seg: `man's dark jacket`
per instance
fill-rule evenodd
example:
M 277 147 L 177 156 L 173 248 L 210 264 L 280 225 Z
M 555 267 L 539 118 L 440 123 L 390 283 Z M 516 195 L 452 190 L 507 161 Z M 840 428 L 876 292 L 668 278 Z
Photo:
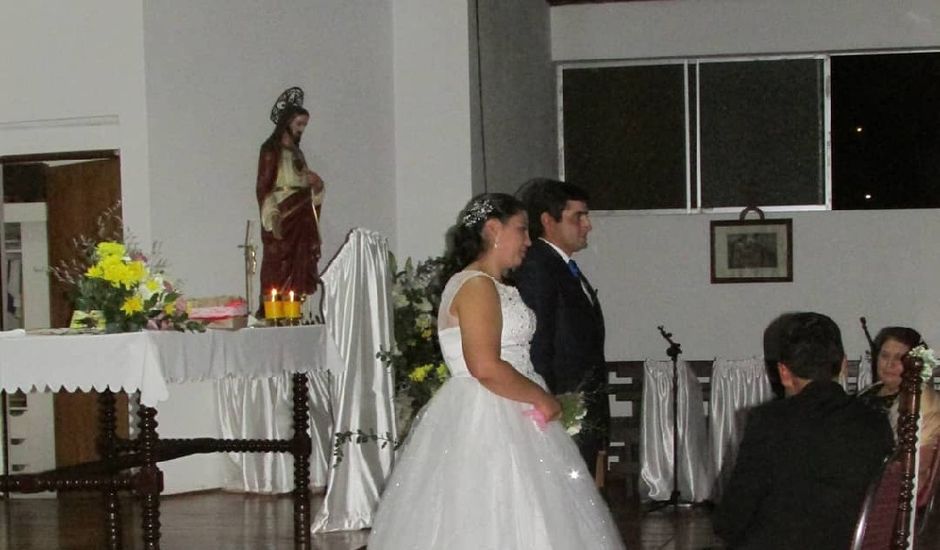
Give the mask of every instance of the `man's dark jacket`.
M 854 528 L 869 482 L 877 475 L 894 442 L 886 416 L 845 394 L 840 385 L 828 381 L 812 382 L 795 396 L 762 405 L 751 411 L 732 476 L 713 519 L 715 530 L 733 549 L 776 550 L 846 550 L 849 546 Z
M 610 413 L 606 387 L 607 378 L 604 351 L 605 332 L 602 312 L 594 289 L 583 276 L 575 276 L 559 254 L 548 243 L 536 238 L 528 250 L 524 262 L 513 275 L 523 300 L 536 314 L 537 326 L 530 348 L 533 365 L 537 372 L 542 375 L 551 391 L 556 394 L 575 391 L 585 391 L 591 398 L 585 423 L 591 429 L 580 437 L 579 446 L 586 463 L 593 473 L 597 453 L 606 439 Z

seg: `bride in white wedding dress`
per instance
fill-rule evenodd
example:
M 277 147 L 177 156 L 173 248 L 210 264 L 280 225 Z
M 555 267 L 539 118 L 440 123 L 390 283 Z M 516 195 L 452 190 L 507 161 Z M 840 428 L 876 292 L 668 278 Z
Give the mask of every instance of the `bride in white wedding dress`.
M 534 408 L 550 420 L 557 417 L 561 408 L 529 361 L 529 343 L 535 328 L 535 315 L 525 306 L 515 288 L 503 283 L 503 275 L 521 262 L 530 243 L 524 206 L 511 195 L 486 194 L 475 197 L 464 209 L 451 236 L 451 254 L 456 266 L 466 266 L 449 280 L 443 292 L 438 319 L 440 345 L 451 375 L 416 419 L 380 501 L 368 545 L 368 550 L 600 550 L 625 548 L 616 527 L 572 439 L 556 420 L 541 430 L 526 413 Z

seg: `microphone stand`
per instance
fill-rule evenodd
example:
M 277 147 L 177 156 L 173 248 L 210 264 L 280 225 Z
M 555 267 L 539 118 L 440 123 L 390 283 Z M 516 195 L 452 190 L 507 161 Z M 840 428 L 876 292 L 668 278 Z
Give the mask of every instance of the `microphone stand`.
M 671 388 L 672 400 L 672 415 L 673 443 L 672 456 L 673 468 L 672 491 L 668 501 L 656 501 L 646 513 L 653 512 L 670 506 L 677 507 L 681 493 L 678 488 L 678 440 L 679 436 L 678 423 L 678 369 L 677 364 L 679 355 L 682 353 L 680 344 L 672 340 L 672 333 L 666 332 L 661 324 L 657 327 L 661 335 L 669 344 L 666 352 L 672 362 L 672 384 Z
M 872 383 L 876 382 L 877 374 L 877 358 L 876 356 L 877 352 L 874 341 L 872 338 L 867 325 L 867 320 L 865 316 L 863 316 L 859 319 L 867 342 L 869 346 L 869 354 L 870 368 L 872 376 Z M 857 388 L 856 391 L 859 391 L 863 388 Z

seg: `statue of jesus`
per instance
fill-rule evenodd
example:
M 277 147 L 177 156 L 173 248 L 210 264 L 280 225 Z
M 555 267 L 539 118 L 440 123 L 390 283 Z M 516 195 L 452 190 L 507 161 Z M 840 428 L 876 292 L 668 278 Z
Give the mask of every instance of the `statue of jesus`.
M 309 112 L 303 108 L 303 91 L 299 88 L 290 88 L 283 93 L 272 110 L 271 117 L 275 124 L 274 132 L 261 144 L 258 168 L 256 190 L 261 215 L 263 251 L 260 278 L 262 297 L 275 289 L 284 293 L 292 291 L 297 295 L 309 295 L 316 291 L 319 281 L 317 266 L 321 251 L 319 220 L 324 194 L 324 183 L 318 174 L 310 169 L 299 146 L 302 135 L 309 121 Z

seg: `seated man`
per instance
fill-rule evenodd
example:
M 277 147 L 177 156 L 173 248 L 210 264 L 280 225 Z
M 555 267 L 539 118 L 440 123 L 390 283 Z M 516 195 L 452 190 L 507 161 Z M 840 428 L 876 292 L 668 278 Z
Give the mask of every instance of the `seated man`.
M 787 398 L 758 406 L 750 414 L 733 473 L 713 519 L 716 532 L 734 549 L 825 549 L 844 550 L 848 547 L 868 484 L 880 471 L 881 464 L 893 447 L 893 438 L 886 417 L 845 394 L 841 386 L 833 380 L 845 365 L 845 356 L 839 328 L 829 317 L 816 313 L 803 312 L 784 315 L 767 328 L 775 331 L 777 369 Z

